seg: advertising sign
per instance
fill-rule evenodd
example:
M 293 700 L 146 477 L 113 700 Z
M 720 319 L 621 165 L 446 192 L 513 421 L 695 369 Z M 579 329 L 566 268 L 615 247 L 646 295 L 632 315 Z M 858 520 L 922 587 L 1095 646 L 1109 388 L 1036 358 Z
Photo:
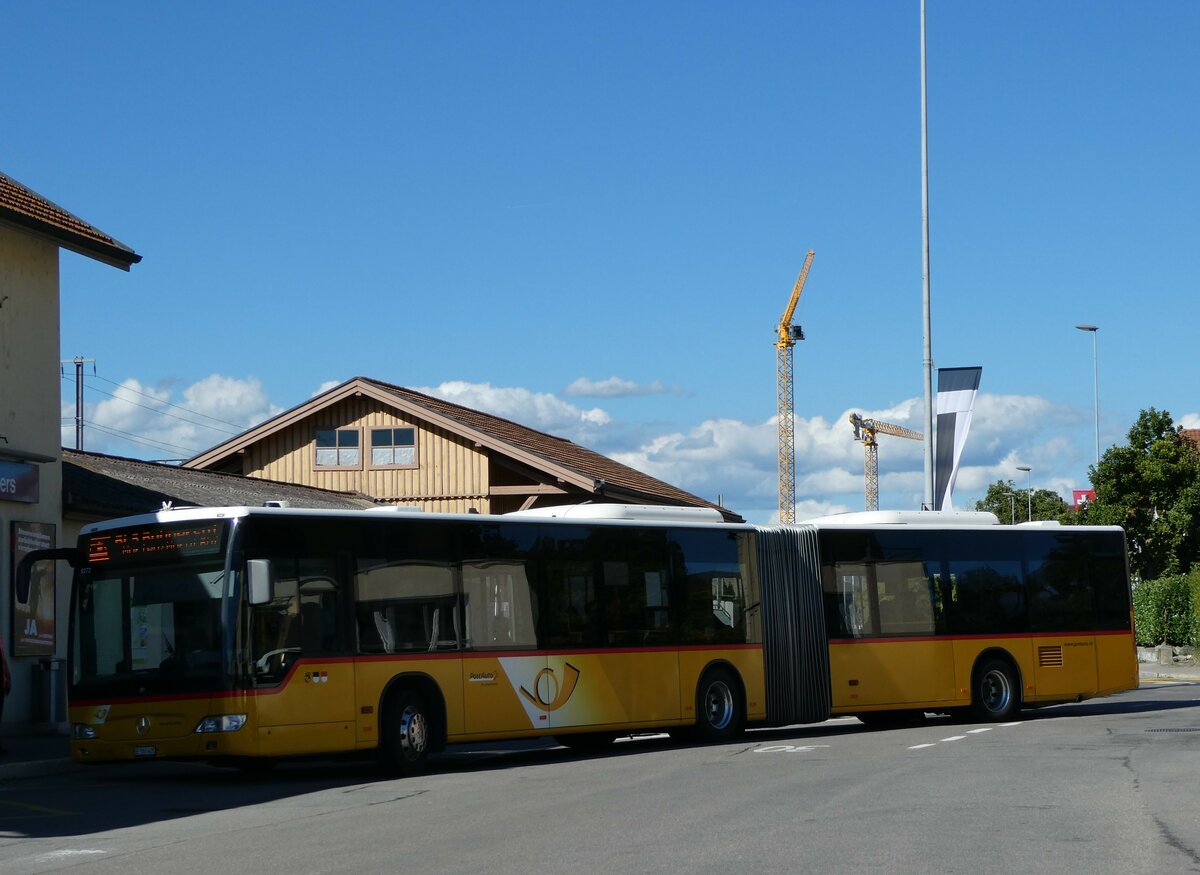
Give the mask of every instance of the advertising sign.
M 50 656 L 54 654 L 55 632 L 55 586 L 56 562 L 39 562 L 33 567 L 28 602 L 17 602 L 14 588 L 12 643 L 14 656 Z M 12 569 L 10 578 L 15 584 L 16 570 L 22 558 L 33 550 L 55 548 L 55 525 L 50 523 L 21 522 L 13 521 L 12 525 Z
M 37 464 L 5 460 L 0 460 L 0 500 L 27 503 L 37 503 L 39 499 L 39 482 L 40 470 Z

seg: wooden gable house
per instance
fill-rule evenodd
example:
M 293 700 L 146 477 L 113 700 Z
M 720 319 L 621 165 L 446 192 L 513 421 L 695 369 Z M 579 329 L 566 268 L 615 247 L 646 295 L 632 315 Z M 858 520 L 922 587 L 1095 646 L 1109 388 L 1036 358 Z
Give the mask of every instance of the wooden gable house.
M 365 495 L 379 501 L 439 512 L 504 513 L 528 508 L 594 502 L 717 508 L 728 521 L 742 521 L 737 514 L 570 441 L 504 419 L 405 388 L 360 376 L 345 382 L 185 462 L 185 466 Z

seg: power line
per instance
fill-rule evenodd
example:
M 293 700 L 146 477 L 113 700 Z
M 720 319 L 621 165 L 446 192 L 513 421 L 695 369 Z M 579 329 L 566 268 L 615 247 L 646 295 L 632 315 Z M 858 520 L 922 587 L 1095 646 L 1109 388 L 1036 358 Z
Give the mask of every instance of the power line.
M 101 393 L 124 403 L 147 410 L 158 415 L 169 417 L 202 428 L 224 433 L 232 436 L 240 433 L 240 431 L 230 431 L 209 424 L 196 421 L 122 397 L 94 386 L 88 386 L 92 391 Z M 201 416 L 206 416 L 166 402 L 158 402 L 164 405 L 177 408 Z M 128 390 L 148 398 L 154 397 L 132 390 Z M 212 417 L 204 417 L 219 422 L 224 422 Z M 224 423 L 235 428 L 240 428 L 230 423 Z M 64 381 L 68 379 L 65 374 L 61 376 Z
M 85 420 L 85 426 L 92 428 L 100 432 L 126 440 L 133 443 L 142 445 L 157 449 L 182 451 L 189 454 L 189 457 L 195 455 L 198 451 L 191 448 L 176 445 L 163 441 L 159 441 L 104 426 Z
M 214 417 L 168 402 L 160 400 L 154 396 L 126 386 L 93 373 L 93 378 L 117 386 L 125 391 L 131 392 L 153 400 L 160 404 L 187 412 L 203 418 L 229 426 L 237 430 L 237 434 L 245 430 L 244 426 Z M 104 391 L 97 388 L 93 387 L 97 391 Z

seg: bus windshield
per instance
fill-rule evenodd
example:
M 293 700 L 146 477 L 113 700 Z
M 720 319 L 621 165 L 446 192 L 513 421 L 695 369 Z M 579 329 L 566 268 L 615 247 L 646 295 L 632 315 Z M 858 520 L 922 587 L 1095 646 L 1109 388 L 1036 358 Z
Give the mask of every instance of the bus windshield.
M 75 586 L 71 685 L 74 693 L 84 698 L 148 694 L 215 688 L 221 677 L 221 609 L 224 578 L 222 565 L 210 562 L 145 565 L 124 569 L 111 565 L 98 566 L 81 575 Z

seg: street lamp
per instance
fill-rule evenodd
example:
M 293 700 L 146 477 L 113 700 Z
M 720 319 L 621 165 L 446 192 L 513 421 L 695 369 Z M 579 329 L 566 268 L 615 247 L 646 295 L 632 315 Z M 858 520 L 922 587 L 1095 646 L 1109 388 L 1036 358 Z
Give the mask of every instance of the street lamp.
M 1097 467 L 1100 460 L 1099 408 L 1098 391 L 1098 325 L 1081 324 L 1074 327 L 1079 330 L 1091 333 L 1093 338 L 1094 378 L 1095 422 L 1095 447 L 1096 461 Z
M 1025 472 L 1027 481 L 1028 511 L 1027 521 L 1032 521 L 1032 491 L 1029 481 L 1029 477 L 1031 470 L 1030 466 L 1019 465 L 1015 467 L 1019 471 Z
M 1002 494 L 1010 498 L 1010 523 L 1015 525 L 1015 493 L 1011 492 L 1007 492 Z

